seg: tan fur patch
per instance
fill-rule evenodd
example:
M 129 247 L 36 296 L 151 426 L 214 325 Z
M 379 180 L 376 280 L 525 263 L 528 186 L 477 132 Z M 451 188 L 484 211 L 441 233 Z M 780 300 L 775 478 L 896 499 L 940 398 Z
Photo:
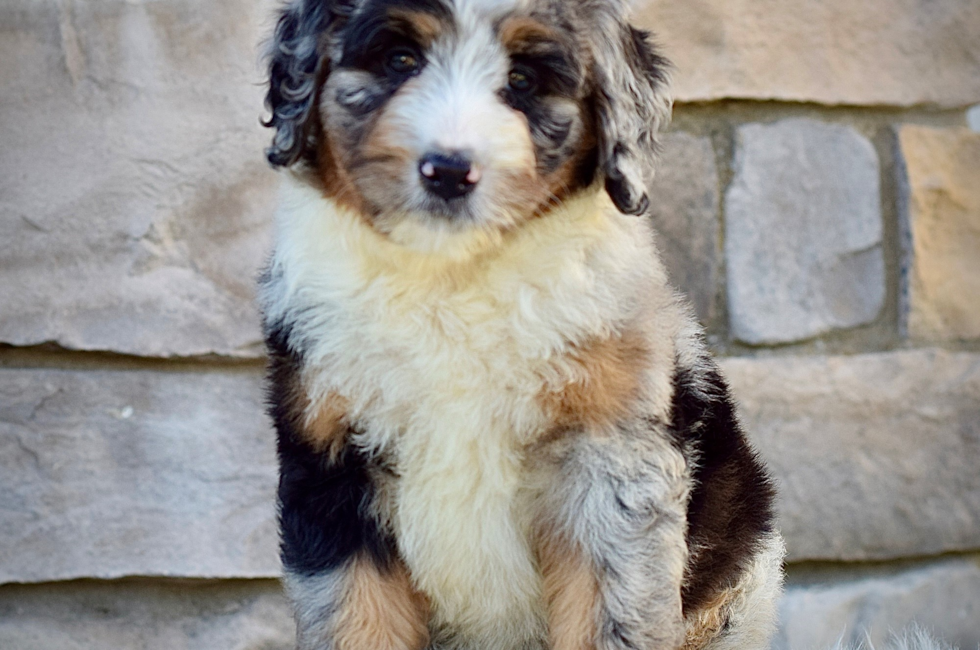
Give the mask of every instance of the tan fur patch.
M 283 391 L 284 400 L 281 406 L 302 438 L 320 452 L 326 452 L 331 460 L 336 460 L 343 449 L 346 440 L 348 401 L 339 395 L 331 393 L 320 403 L 316 409 L 312 409 L 308 391 L 300 373 L 292 372 Z
M 498 32 L 500 41 L 507 50 L 513 53 L 523 52 L 526 48 L 538 42 L 559 40 L 559 35 L 552 27 L 533 18 L 526 16 L 514 16 L 506 19 L 499 25 Z
M 627 331 L 620 335 L 601 340 L 595 340 L 575 347 L 565 360 L 572 366 L 574 375 L 568 383 L 557 389 L 545 389 L 538 398 L 545 412 L 557 427 L 585 426 L 598 428 L 614 424 L 629 414 L 629 409 L 640 388 L 640 378 L 648 357 L 648 346 L 640 333 Z
M 320 140 L 318 156 L 320 179 L 324 186 L 324 194 L 336 201 L 338 205 L 349 209 L 357 214 L 363 214 L 365 209 L 364 200 L 356 188 L 350 175 L 337 157 L 328 133 L 324 132 Z
M 406 166 L 414 166 L 415 158 L 408 150 L 396 144 L 402 138 L 385 111 L 381 113 L 376 123 L 371 130 L 362 147 L 358 157 L 363 170 L 358 170 L 358 176 L 361 183 L 374 182 L 381 182 L 390 183 L 401 177 Z
M 316 409 L 307 413 L 305 425 L 301 429 L 304 438 L 313 445 L 318 452 L 325 453 L 332 462 L 337 460 L 345 445 L 348 426 L 346 415 L 348 411 L 348 401 L 336 394 L 330 394 Z
M 561 539 L 548 535 L 539 540 L 539 561 L 542 574 L 544 595 L 547 608 L 550 645 L 551 650 L 593 650 L 596 646 L 596 624 L 598 596 L 598 584 L 594 571 L 580 550 Z
M 429 637 L 427 626 L 428 606 L 425 598 L 412 588 L 407 569 L 398 561 L 390 571 L 381 572 L 369 559 L 361 557 L 355 560 L 349 572 L 349 583 L 342 607 L 335 620 L 335 641 L 337 650 L 418 650 L 428 645 Z
M 503 202 L 507 208 L 520 217 L 520 221 L 540 216 L 553 207 L 558 206 L 558 201 L 550 191 L 547 182 L 539 177 L 532 168 L 525 170 L 509 170 L 501 174 L 501 186 L 506 188 L 506 195 Z M 529 206 L 541 206 L 536 210 L 529 211 Z
M 439 37 L 443 30 L 443 25 L 436 16 L 429 13 L 398 8 L 391 8 L 388 13 L 389 17 L 394 21 L 403 23 L 418 40 L 423 49 L 427 48 Z
M 721 592 L 689 619 L 686 635 L 685 642 L 681 650 L 702 650 L 721 633 L 728 619 L 730 606 L 735 594 L 733 590 L 728 589 Z
M 379 115 L 355 155 L 356 167 L 350 173 L 352 180 L 356 179 L 357 185 L 361 187 L 382 188 L 386 190 L 399 187 L 406 168 L 413 168 L 417 163 L 411 152 L 396 143 L 406 138 L 401 137 L 395 122 L 388 113 L 388 106 Z M 378 231 L 378 225 L 374 219 L 367 219 L 369 225 Z M 377 204 L 378 200 L 370 192 L 366 192 L 371 203 Z M 412 82 L 406 82 L 406 88 Z

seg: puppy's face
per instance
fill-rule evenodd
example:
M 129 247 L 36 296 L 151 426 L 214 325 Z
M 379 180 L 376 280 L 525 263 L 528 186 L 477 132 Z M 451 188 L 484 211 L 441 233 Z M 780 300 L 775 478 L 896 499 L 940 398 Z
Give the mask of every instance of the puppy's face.
M 651 51 L 642 34 L 624 23 L 619 0 L 567 2 L 516 0 L 296 0 L 283 12 L 274 42 L 268 103 L 278 132 L 268 157 L 277 166 L 300 162 L 322 180 L 326 192 L 367 219 L 378 230 L 412 246 L 437 246 L 442 233 L 512 229 L 602 178 L 616 205 L 624 212 L 642 212 L 647 202 L 642 180 L 655 144 L 654 135 L 670 108 L 663 84 L 665 63 Z

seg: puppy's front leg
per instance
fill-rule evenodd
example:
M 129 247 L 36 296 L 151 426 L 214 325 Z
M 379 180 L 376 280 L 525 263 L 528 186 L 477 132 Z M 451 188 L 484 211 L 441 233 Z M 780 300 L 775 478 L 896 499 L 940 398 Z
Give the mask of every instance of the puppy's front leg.
M 380 567 L 369 557 L 362 555 L 352 559 L 342 568 L 311 575 L 287 572 L 286 581 L 287 591 L 294 605 L 297 622 L 297 649 L 302 650 L 419 650 L 427 645 L 428 639 L 424 616 L 425 602 L 411 587 L 406 570 L 399 561 L 388 567 Z
M 681 586 L 687 556 L 685 511 L 689 477 L 683 456 L 665 439 L 639 425 L 635 431 L 621 431 L 612 436 L 594 437 L 583 434 L 570 443 L 561 454 L 556 476 L 544 499 L 537 539 L 547 605 L 552 650 L 673 650 L 682 646 L 684 639 Z
M 302 650 L 419 650 L 428 644 L 427 602 L 412 586 L 407 569 L 397 555 L 393 542 L 370 512 L 373 487 L 363 456 L 349 448 L 333 459 L 308 447 L 281 441 L 280 513 L 282 534 L 282 557 L 286 571 L 285 584 L 297 618 L 297 649 Z

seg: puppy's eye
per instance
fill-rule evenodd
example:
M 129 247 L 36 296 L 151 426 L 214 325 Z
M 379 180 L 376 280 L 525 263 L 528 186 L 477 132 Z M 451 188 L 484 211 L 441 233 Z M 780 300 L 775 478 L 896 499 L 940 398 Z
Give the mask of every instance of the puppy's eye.
M 387 70 L 397 75 L 413 75 L 418 73 L 421 67 L 420 62 L 416 54 L 408 48 L 398 48 L 391 51 L 387 54 L 386 65 Z
M 520 94 L 529 94 L 534 91 L 537 85 L 537 81 L 535 75 L 531 70 L 524 68 L 516 68 L 510 71 L 508 79 L 508 86 L 511 91 Z

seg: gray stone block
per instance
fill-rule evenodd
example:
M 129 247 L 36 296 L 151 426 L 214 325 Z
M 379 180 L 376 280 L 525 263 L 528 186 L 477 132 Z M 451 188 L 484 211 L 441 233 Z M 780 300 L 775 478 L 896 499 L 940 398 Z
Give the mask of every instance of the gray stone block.
M 110 578 L 135 575 L 189 577 L 267 577 L 279 575 L 275 513 L 276 466 L 273 435 L 263 408 L 258 372 L 92 372 L 0 369 L 0 514 L 0 583 L 62 580 L 85 577 Z
M 28 582 L 133 576 L 204 577 L 269 577 L 279 575 L 274 504 L 276 479 L 273 433 L 263 410 L 259 371 L 200 372 L 0 370 L 0 548 L 0 582 Z M 750 435 L 772 467 L 780 484 L 779 517 L 792 560 L 867 560 L 917 556 L 980 548 L 980 473 L 975 471 L 975 459 L 980 456 L 980 355 L 931 350 L 830 358 L 725 359 L 723 363 Z
M 980 452 L 980 355 L 930 350 L 852 356 L 724 360 L 723 367 L 730 380 L 746 429 L 775 473 L 779 488 L 778 512 L 790 560 L 876 560 L 980 549 L 980 474 L 976 467 Z
M 678 66 L 674 78 L 679 100 L 700 102 L 728 98 L 861 105 L 936 105 L 956 108 L 980 101 L 980 5 L 974 0 L 878 0 L 855 2 L 848 0 L 638 0 L 634 2 L 636 22 L 655 33 L 667 56 Z
M 84 581 L 68 583 L 39 585 L 10 585 L 0 588 L 0 646 L 5 650 L 279 650 L 292 650 L 294 646 L 294 623 L 278 583 L 274 581 L 232 581 L 215 583 L 126 581 L 105 583 Z
M 103 350 L 150 356 L 217 354 L 237 356 L 261 356 L 259 321 L 252 299 L 254 281 L 268 246 L 275 176 L 262 157 L 270 136 L 260 125 L 263 92 L 257 45 L 271 28 L 271 0 L 248 2 L 242 0 L 135 2 L 123 0 L 76 0 L 72 2 L 13 1 L 0 4 L 0 130 L 4 134 L 0 154 L 0 341 L 24 346 L 51 341 L 72 349 Z
M 713 317 L 720 263 L 719 180 L 710 138 L 693 136 L 680 131 L 664 136 L 660 164 L 649 190 L 651 202 L 650 215 L 657 233 L 657 243 L 672 283 L 689 297 L 700 320 L 705 323 Z
M 826 650 L 834 647 L 840 638 L 847 647 L 856 647 L 868 638 L 878 648 L 891 636 L 915 624 L 962 650 L 972 650 L 980 645 L 980 556 L 966 556 L 895 566 L 842 566 L 820 570 L 790 570 L 787 589 L 780 606 L 780 625 L 772 650 Z
M 968 127 L 975 132 L 980 132 L 980 103 L 969 108 L 966 113 L 966 116 Z
M 732 336 L 751 344 L 781 343 L 801 340 L 841 328 L 849 328 L 874 321 L 885 300 L 885 270 L 882 249 L 882 223 L 878 158 L 872 144 L 852 128 L 804 119 L 790 119 L 768 125 L 750 124 L 738 128 L 734 179 L 726 194 L 726 232 L 727 288 Z

